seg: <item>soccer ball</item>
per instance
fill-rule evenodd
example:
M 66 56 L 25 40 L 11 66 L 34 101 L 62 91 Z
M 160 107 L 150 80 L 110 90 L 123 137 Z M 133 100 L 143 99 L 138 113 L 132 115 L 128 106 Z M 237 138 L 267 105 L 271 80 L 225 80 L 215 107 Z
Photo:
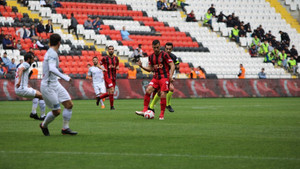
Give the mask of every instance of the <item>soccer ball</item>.
M 153 119 L 154 117 L 154 112 L 151 110 L 147 110 L 144 114 L 144 118 L 147 119 Z

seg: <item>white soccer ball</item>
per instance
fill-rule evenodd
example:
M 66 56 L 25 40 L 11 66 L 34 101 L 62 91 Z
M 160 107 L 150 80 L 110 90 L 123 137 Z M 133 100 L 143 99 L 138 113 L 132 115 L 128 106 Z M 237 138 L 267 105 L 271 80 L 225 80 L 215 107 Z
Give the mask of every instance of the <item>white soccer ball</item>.
M 147 119 L 153 119 L 154 117 L 154 112 L 151 110 L 147 110 L 144 114 L 144 118 Z

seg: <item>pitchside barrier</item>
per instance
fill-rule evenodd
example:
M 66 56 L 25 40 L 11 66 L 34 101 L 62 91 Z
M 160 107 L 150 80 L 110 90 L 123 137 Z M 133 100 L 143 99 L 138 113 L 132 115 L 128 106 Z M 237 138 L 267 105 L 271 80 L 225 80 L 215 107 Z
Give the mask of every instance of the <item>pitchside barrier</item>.
M 216 79 L 208 79 L 204 80 L 196 79 L 197 80 L 189 79 L 184 80 L 178 80 L 174 81 L 175 91 L 172 97 L 177 98 L 196 98 L 227 97 L 300 97 L 300 79 L 267 79 L 263 80 L 259 79 L 222 79 L 224 80 Z M 115 91 L 115 99 L 144 98 L 145 89 L 151 80 L 148 79 L 138 79 L 134 80 L 122 79 L 118 79 Z M 62 85 L 67 89 L 73 99 L 94 99 L 95 95 L 91 80 L 81 79 L 74 79 L 72 84 L 61 80 Z M 27 100 L 27 99 L 16 96 L 14 86 L 14 80 L 10 80 L 0 79 L 0 100 Z M 39 90 L 41 80 L 30 80 L 30 86 Z

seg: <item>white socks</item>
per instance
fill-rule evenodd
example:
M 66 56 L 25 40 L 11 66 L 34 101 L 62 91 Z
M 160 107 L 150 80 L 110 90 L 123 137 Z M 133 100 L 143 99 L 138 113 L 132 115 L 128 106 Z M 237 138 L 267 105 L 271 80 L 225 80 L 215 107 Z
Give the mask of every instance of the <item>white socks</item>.
M 44 117 L 45 115 L 45 110 L 46 106 L 44 100 L 39 100 L 39 105 L 41 113 L 40 117 Z
M 71 118 L 72 114 L 72 109 L 68 109 L 64 108 L 63 113 L 63 129 L 65 129 L 69 128 L 69 122 Z
M 43 127 L 47 128 L 48 124 L 52 122 L 55 118 L 55 117 L 52 112 L 51 110 L 50 112 L 48 112 L 46 117 L 42 124 Z
M 32 103 L 32 112 L 30 113 L 35 114 L 36 114 L 36 110 L 38 105 L 39 99 L 37 98 L 33 98 Z
M 100 99 L 100 102 L 103 107 L 104 103 L 102 99 Z

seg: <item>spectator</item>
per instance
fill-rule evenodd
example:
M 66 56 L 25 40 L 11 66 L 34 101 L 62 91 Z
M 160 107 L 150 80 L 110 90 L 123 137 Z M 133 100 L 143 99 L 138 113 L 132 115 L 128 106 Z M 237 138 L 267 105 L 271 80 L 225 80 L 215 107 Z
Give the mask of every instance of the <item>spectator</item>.
M 13 49 L 17 49 L 17 44 L 16 39 L 13 39 L 12 46 L 13 44 Z
M 214 7 L 214 4 L 211 4 L 211 7 L 208 9 L 213 16 L 216 16 L 216 11 Z
M 241 63 L 240 66 L 240 70 L 238 75 L 239 79 L 245 79 L 245 69 Z
M 98 31 L 100 30 L 101 22 L 100 17 L 96 17 L 96 19 L 92 22 L 93 26 L 94 31 L 95 30 L 99 30 Z
M 227 16 L 222 13 L 222 10 L 219 15 L 217 17 L 217 22 L 227 22 L 226 18 L 225 20 L 224 17 L 227 18 Z
M 24 24 L 23 27 L 18 29 L 16 32 L 16 35 L 20 37 L 21 38 L 25 39 L 30 37 L 30 32 L 26 27 Z
M 266 79 L 266 73 L 264 71 L 264 67 L 263 69 L 262 67 L 261 72 L 258 73 L 259 80 L 260 79 Z
M 235 22 L 234 21 L 231 16 L 228 16 L 228 18 L 226 24 L 227 27 L 234 27 Z
M 2 42 L 3 44 L 3 49 L 13 49 L 13 46 L 11 40 L 10 40 L 8 35 L 5 35 L 5 37 Z
M 170 7 L 169 7 L 167 2 L 165 1 L 167 0 L 163 0 L 163 1 L 162 5 L 161 10 L 166 11 L 170 11 L 171 10 Z
M 286 50 L 282 50 L 282 54 L 280 58 L 280 60 L 282 61 L 282 65 L 286 70 L 287 68 L 287 55 L 285 51 Z
M 161 10 L 163 5 L 163 4 L 162 0 L 158 0 L 157 3 L 157 10 Z
M 128 71 L 128 79 L 136 79 L 136 75 L 137 73 L 136 68 L 135 70 L 133 66 L 130 66 L 130 69 Z
M 271 41 L 269 42 L 268 51 L 271 52 L 275 49 L 274 48 L 272 45 Z
M 241 26 L 239 32 L 239 37 L 247 37 L 246 34 L 246 30 L 245 32 L 244 26 Z
M 206 79 L 206 72 L 203 68 L 199 66 L 197 69 L 198 73 L 199 71 L 198 77 L 201 79 Z
M 54 0 L 52 4 L 54 5 L 51 5 L 55 8 L 60 7 L 62 7 L 62 4 Z
M 287 57 L 291 57 L 291 53 L 289 49 L 288 50 L 288 46 L 285 46 L 284 50 L 285 50 L 286 55 L 287 53 Z
M 133 62 L 139 62 L 137 61 L 141 58 L 139 57 L 143 57 L 142 44 L 139 44 L 137 48 L 136 48 L 131 56 L 130 60 Z
M 91 19 L 91 17 L 87 17 L 89 18 L 84 22 L 84 28 L 87 29 L 93 29 L 93 25 Z
M 231 32 L 231 35 L 229 36 L 231 39 L 235 39 L 236 42 L 239 43 L 239 30 L 237 25 L 235 25 Z
M 45 32 L 45 28 L 42 22 L 42 20 L 40 20 L 37 26 L 37 32 L 40 33 Z
M 261 45 L 259 53 L 264 56 L 267 56 L 265 55 L 269 52 L 268 49 L 269 45 L 266 39 L 262 45 Z
M 21 50 L 22 50 L 22 45 L 20 40 L 18 40 L 16 47 L 16 49 Z
M 32 24 L 29 30 L 30 32 L 30 36 L 28 36 L 32 39 L 38 39 L 37 33 L 37 29 L 36 29 L 34 24 Z
M 6 76 L 5 75 L 6 73 L 3 68 L 3 64 L 0 64 L 0 75 Z
M 298 52 L 296 48 L 295 50 L 295 45 L 292 45 L 292 46 L 291 50 L 290 48 L 291 56 L 298 56 Z
M 0 5 L 5 6 L 7 5 L 6 0 L 0 0 Z
M 73 13 L 71 13 L 71 24 L 68 28 L 68 32 L 70 35 L 70 30 L 72 30 L 73 29 L 77 38 L 78 41 L 79 39 L 77 32 L 77 27 L 78 23 L 76 19 L 77 18 L 75 18 Z
M 23 63 L 23 59 L 21 59 L 20 58 L 19 63 L 16 67 L 17 68 Z
M 284 43 L 288 45 L 289 46 L 290 44 L 290 40 L 289 35 L 285 32 L 279 31 L 279 32 L 281 35 L 281 43 Z
M 177 5 L 176 0 L 169 0 L 170 8 L 172 11 L 176 11 L 177 9 Z
M 34 38 L 33 40 L 30 47 L 35 50 L 39 49 L 37 43 L 35 42 L 37 42 Z
M 290 58 L 289 62 L 288 60 L 289 70 L 293 70 L 293 74 L 296 75 L 297 74 L 297 70 L 298 68 L 296 60 L 295 61 L 294 57 L 290 57 Z
M 275 60 L 273 52 L 269 53 L 267 53 L 264 59 L 264 63 L 272 63 L 274 65 L 275 64 Z
M 13 58 L 12 57 L 11 62 L 8 67 L 8 72 L 14 74 L 16 72 L 16 68 L 15 59 Z
M 250 23 L 248 23 L 244 25 L 244 27 L 247 33 L 248 32 L 252 32 Z
M 197 75 L 193 68 L 190 68 L 190 72 L 191 71 L 189 75 L 189 78 L 193 79 L 197 79 Z
M 212 13 L 211 15 L 210 10 L 208 10 L 206 14 L 204 16 L 204 20 L 203 24 L 208 24 L 212 29 L 212 24 L 211 26 L 212 22 Z
M 53 33 L 53 28 L 52 19 L 49 19 L 48 22 L 47 26 L 46 24 L 46 30 L 45 28 L 46 33 Z
M 263 28 L 262 29 L 262 25 L 258 25 L 260 26 L 257 28 L 259 35 L 261 38 L 264 37 L 265 32 Z
M 260 40 L 257 35 L 255 35 L 252 41 L 252 44 L 250 45 L 255 45 L 255 46 L 257 50 L 260 45 Z
M 36 69 L 36 65 L 34 64 L 32 65 L 33 67 L 34 68 L 30 71 L 29 76 L 30 79 L 38 79 L 38 69 Z
M 3 62 L 5 67 L 9 67 L 9 66 L 11 62 L 9 59 L 8 57 L 7 59 L 7 53 L 5 52 L 3 53 L 2 62 Z
M 189 4 L 185 3 L 185 0 L 177 0 L 177 6 L 182 8 L 182 9 L 186 14 L 187 12 L 186 11 L 185 6 L 189 6 Z
M 129 38 L 130 33 L 127 31 L 126 30 L 124 25 L 122 29 L 124 30 L 121 30 L 122 41 L 123 40 L 133 40 Z
M 197 22 L 196 18 L 195 17 L 194 12 L 192 9 L 191 13 L 188 14 L 186 20 L 188 22 Z
M 38 47 L 38 49 L 43 49 L 47 50 L 48 48 L 48 47 L 44 45 L 41 37 L 38 37 L 38 41 L 37 39 L 36 43 Z
M 249 52 L 252 58 L 253 57 L 257 57 L 258 56 L 258 52 L 255 46 L 256 45 L 252 45 L 249 51 Z

